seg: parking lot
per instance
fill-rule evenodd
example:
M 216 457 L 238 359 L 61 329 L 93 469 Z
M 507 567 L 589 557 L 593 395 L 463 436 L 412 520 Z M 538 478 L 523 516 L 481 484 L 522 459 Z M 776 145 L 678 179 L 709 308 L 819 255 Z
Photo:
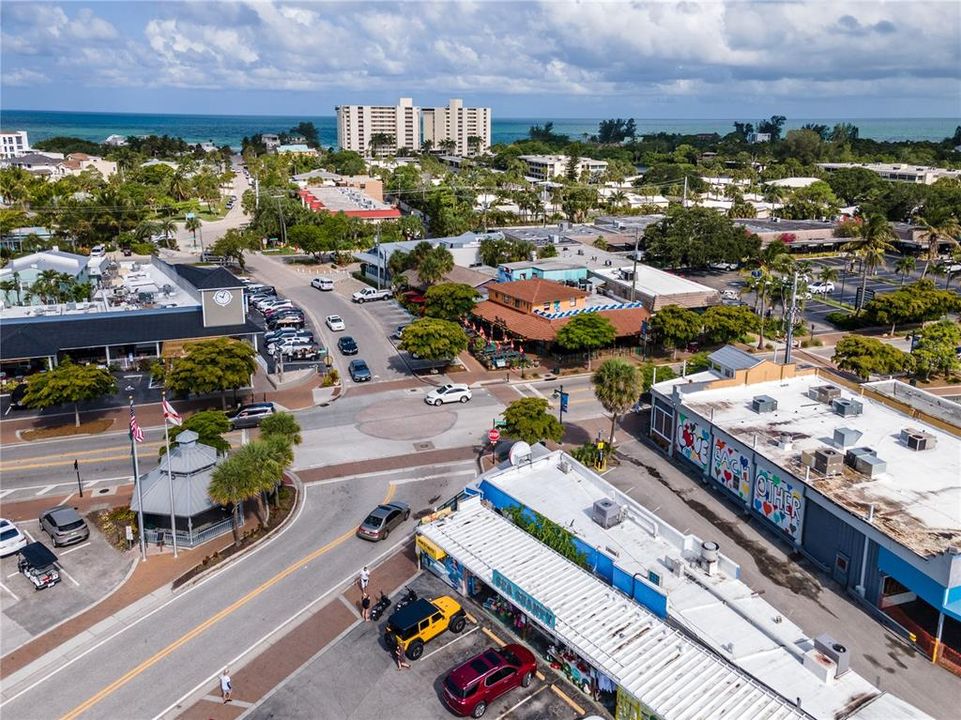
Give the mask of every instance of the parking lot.
M 444 633 L 429 642 L 419 660 L 410 662 L 411 669 L 398 670 L 383 641 L 384 617 L 379 622 L 360 623 L 302 669 L 251 713 L 248 717 L 316 720 L 366 720 L 370 718 L 390 718 L 394 720 L 414 720 L 447 719 L 454 716 L 442 701 L 442 682 L 452 668 L 487 649 L 509 640 L 502 626 L 477 615 L 477 608 L 468 603 L 464 608 L 480 622 L 470 623 L 460 635 Z M 555 676 L 546 663 L 538 658 L 539 673 L 528 688 L 516 688 L 497 699 L 488 707 L 485 718 L 501 719 L 573 720 L 590 712 L 582 694 Z M 409 585 L 422 597 L 437 597 L 451 592 L 449 587 L 429 573 L 421 573 Z
M 136 561 L 135 553 L 122 554 L 107 543 L 100 533 L 87 518 L 90 529 L 89 539 L 76 545 L 54 548 L 50 538 L 39 530 L 37 519 L 17 523 L 18 528 L 32 541 L 40 541 L 57 555 L 61 581 L 52 587 L 38 591 L 28 579 L 18 572 L 16 554 L 0 559 L 0 646 L 0 655 L 5 655 L 21 645 L 100 600 L 121 582 Z

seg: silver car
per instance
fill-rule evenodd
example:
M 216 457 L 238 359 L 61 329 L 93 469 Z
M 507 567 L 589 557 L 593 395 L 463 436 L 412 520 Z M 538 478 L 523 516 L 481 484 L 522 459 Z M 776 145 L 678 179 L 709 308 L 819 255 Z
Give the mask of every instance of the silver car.
M 60 506 L 44 511 L 39 517 L 40 528 L 49 535 L 55 547 L 85 541 L 89 536 L 89 529 L 85 521 L 73 507 Z

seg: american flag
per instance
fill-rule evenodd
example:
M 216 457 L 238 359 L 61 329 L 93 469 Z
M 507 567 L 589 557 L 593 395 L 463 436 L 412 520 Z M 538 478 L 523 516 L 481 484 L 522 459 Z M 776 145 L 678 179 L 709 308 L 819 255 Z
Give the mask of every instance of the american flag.
M 144 433 L 137 420 L 135 414 L 133 403 L 131 401 L 130 410 L 130 435 L 132 439 L 139 443 L 144 441 Z

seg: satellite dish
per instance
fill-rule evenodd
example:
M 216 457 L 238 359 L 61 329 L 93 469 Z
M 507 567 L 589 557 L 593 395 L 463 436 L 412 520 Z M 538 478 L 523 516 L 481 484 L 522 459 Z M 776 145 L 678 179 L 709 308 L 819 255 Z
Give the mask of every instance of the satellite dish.
M 512 466 L 517 466 L 523 462 L 529 462 L 532 454 L 532 450 L 530 445 L 523 441 L 518 441 L 514 443 L 509 452 L 509 460 Z

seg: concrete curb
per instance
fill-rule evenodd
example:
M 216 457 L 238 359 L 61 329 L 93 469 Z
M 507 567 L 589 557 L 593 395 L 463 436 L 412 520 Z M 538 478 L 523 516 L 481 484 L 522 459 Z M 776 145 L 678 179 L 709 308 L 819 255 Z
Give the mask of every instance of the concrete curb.
M 259 547 L 287 525 L 292 517 L 296 517 L 305 502 L 305 488 L 299 477 L 292 471 L 287 470 L 284 474 L 290 477 L 297 492 L 297 501 L 283 522 L 272 529 L 266 534 L 240 552 L 234 554 L 222 562 L 214 565 L 191 578 L 175 589 L 172 586 L 183 574 L 166 585 L 171 586 L 171 594 L 176 594 L 193 586 L 215 571 L 219 571 L 228 568 L 238 560 L 254 549 Z

